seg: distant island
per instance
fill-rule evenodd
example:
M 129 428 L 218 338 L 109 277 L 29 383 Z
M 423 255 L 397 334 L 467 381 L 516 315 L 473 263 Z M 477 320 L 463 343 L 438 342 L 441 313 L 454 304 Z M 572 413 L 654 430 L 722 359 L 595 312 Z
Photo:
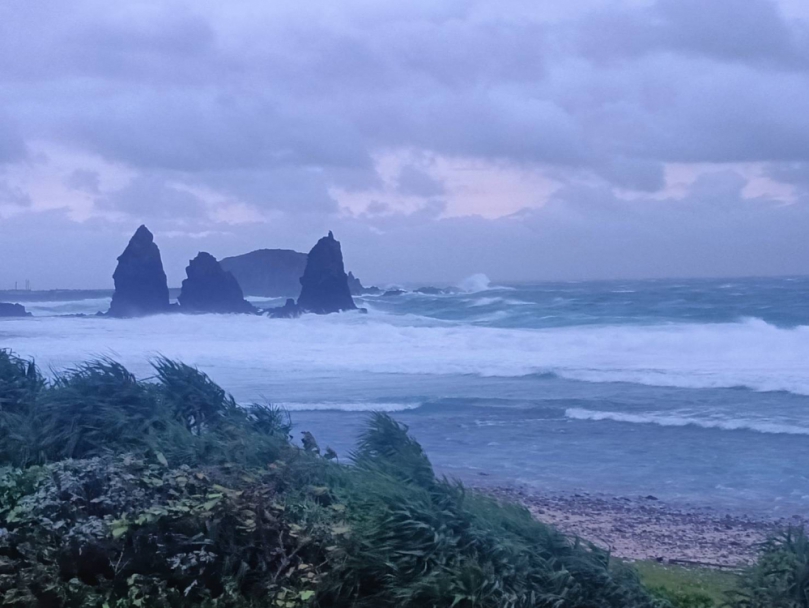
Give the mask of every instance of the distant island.
M 220 262 L 221 267 L 235 276 L 245 295 L 261 297 L 287 297 L 296 298 L 300 295 L 301 287 L 300 279 L 303 275 L 307 261 L 308 254 L 286 249 L 261 249 L 240 255 L 223 258 Z
M 308 254 L 286 249 L 260 249 L 240 255 L 223 258 L 220 263 L 223 269 L 232 273 L 236 278 L 246 296 L 263 297 L 276 297 L 297 298 L 301 291 L 301 281 L 307 264 Z M 351 295 L 361 295 L 368 292 L 377 293 L 380 289 L 364 287 L 360 280 L 348 271 L 348 282 Z

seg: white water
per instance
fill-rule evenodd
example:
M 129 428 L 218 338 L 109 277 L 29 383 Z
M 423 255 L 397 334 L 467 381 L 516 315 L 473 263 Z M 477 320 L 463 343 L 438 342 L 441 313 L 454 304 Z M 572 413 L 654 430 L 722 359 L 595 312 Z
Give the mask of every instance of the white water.
M 458 284 L 459 289 L 465 292 L 471 293 L 485 291 L 489 289 L 490 283 L 490 279 L 484 274 L 480 273 L 468 277 Z
M 652 424 L 667 427 L 677 427 L 694 426 L 707 429 L 717 429 L 729 431 L 745 430 L 771 434 L 809 435 L 809 427 L 805 426 L 745 418 L 729 419 L 713 419 L 691 415 L 666 414 L 652 413 L 634 414 L 622 412 L 601 411 L 576 408 L 570 408 L 565 411 L 566 417 L 577 420 L 601 421 L 606 420 L 634 424 Z
M 37 318 L 0 321 L 0 346 L 8 347 L 45 365 L 61 368 L 93 356 L 108 355 L 119 359 L 140 373 L 148 373 L 147 359 L 160 354 L 199 365 L 225 386 L 233 376 L 288 373 L 356 372 L 514 377 L 538 373 L 554 373 L 560 377 L 591 382 L 629 382 L 646 385 L 691 388 L 745 387 L 759 391 L 786 391 L 809 396 L 809 327 L 780 328 L 752 318 L 737 323 L 582 326 L 536 329 L 507 329 L 436 321 L 412 315 L 395 316 L 372 312 L 368 315 L 350 314 L 276 321 L 254 316 L 171 315 L 129 320 L 98 318 Z

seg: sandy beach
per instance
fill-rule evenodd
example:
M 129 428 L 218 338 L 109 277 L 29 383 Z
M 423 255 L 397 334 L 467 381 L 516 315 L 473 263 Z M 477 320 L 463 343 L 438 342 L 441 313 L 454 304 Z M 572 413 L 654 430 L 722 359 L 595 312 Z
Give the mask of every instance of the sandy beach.
M 614 556 L 629 560 L 651 560 L 666 563 L 729 569 L 740 568 L 754 561 L 759 545 L 771 534 L 789 524 L 807 523 L 799 518 L 785 519 L 765 519 L 759 516 L 722 513 L 714 510 L 667 504 L 653 497 L 611 497 L 580 494 L 566 495 L 543 495 L 523 488 L 501 487 L 478 488 L 502 500 L 516 501 L 526 506 L 538 520 L 554 525 L 566 533 L 580 537 L 611 551 Z

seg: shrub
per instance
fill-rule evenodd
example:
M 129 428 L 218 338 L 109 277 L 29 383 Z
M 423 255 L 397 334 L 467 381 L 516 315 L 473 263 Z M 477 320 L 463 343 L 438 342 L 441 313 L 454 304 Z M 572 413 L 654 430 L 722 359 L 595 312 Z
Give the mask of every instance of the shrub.
M 334 484 L 347 506 L 351 531 L 344 540 L 345 556 L 324 581 L 319 596 L 323 606 L 409 607 L 440 606 L 510 608 L 537 606 L 649 607 L 657 605 L 632 576 L 614 577 L 609 567 L 609 555 L 594 547 L 566 537 L 554 529 L 536 521 L 525 508 L 503 504 L 464 489 L 462 485 L 437 478 L 419 444 L 407 434 L 407 428 L 381 413 L 373 415 L 353 457 L 355 467 L 344 471 L 344 482 Z
M 35 418 L 36 406 L 39 395 L 46 385 L 45 381 L 34 362 L 21 359 L 8 350 L 0 349 L 0 463 L 11 463 L 24 465 L 36 458 L 37 427 Z
M 278 457 L 290 431 L 289 419 L 284 412 L 269 405 L 254 404 L 244 408 L 237 406 L 234 399 L 206 375 L 195 368 L 163 358 L 154 361 L 155 381 L 140 381 L 122 365 L 109 359 L 93 360 L 56 375 L 51 382 L 46 382 L 34 363 L 22 360 L 9 352 L 0 350 L 0 462 L 21 466 L 59 461 L 66 458 L 86 458 L 130 452 L 141 454 L 156 452 L 175 463 L 198 464 L 222 464 L 229 462 L 262 466 Z
M 42 431 L 39 446 L 45 461 L 54 461 L 66 458 L 84 458 L 102 455 L 111 451 L 137 450 L 153 434 L 165 426 L 165 414 L 160 411 L 153 388 L 139 381 L 121 364 L 107 358 L 86 363 L 58 375 L 40 397 L 37 418 Z
M 764 545 L 761 556 L 755 565 L 747 571 L 741 580 L 739 591 L 733 594 L 731 604 L 735 608 L 809 608 L 809 539 L 803 526 L 788 528 L 771 539 Z
M 6 532 L 0 539 L 0 605 L 85 607 L 106 605 L 118 607 L 251 606 L 275 605 L 276 598 L 290 598 L 291 606 L 300 606 L 318 582 L 316 565 L 327 559 L 323 549 L 300 534 L 294 518 L 284 516 L 283 498 L 276 495 L 274 474 L 267 472 L 251 476 L 219 468 L 193 471 L 184 466 L 175 469 L 129 457 L 108 457 L 80 461 L 70 460 L 48 466 L 48 475 L 39 477 L 33 492 L 29 488 L 6 504 L 0 505 L 4 525 Z M 23 482 L 8 472 L 0 478 L 0 488 Z

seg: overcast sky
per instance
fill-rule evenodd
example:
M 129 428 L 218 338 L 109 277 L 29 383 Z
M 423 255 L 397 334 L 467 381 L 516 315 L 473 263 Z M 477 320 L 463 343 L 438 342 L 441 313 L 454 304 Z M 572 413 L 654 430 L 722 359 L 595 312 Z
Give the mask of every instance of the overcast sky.
M 219 1 L 3 0 L 0 4 L 0 289 L 29 279 L 35 288 L 111 287 L 115 260 L 140 222 L 154 231 L 172 285 L 179 285 L 188 260 L 203 249 L 220 258 L 262 247 L 307 250 L 331 228 L 342 243 L 347 265 L 368 283 L 452 283 L 479 271 L 499 280 L 806 274 L 809 270 L 809 4 L 803 0 L 412 0 L 404 3 L 373 0 Z

